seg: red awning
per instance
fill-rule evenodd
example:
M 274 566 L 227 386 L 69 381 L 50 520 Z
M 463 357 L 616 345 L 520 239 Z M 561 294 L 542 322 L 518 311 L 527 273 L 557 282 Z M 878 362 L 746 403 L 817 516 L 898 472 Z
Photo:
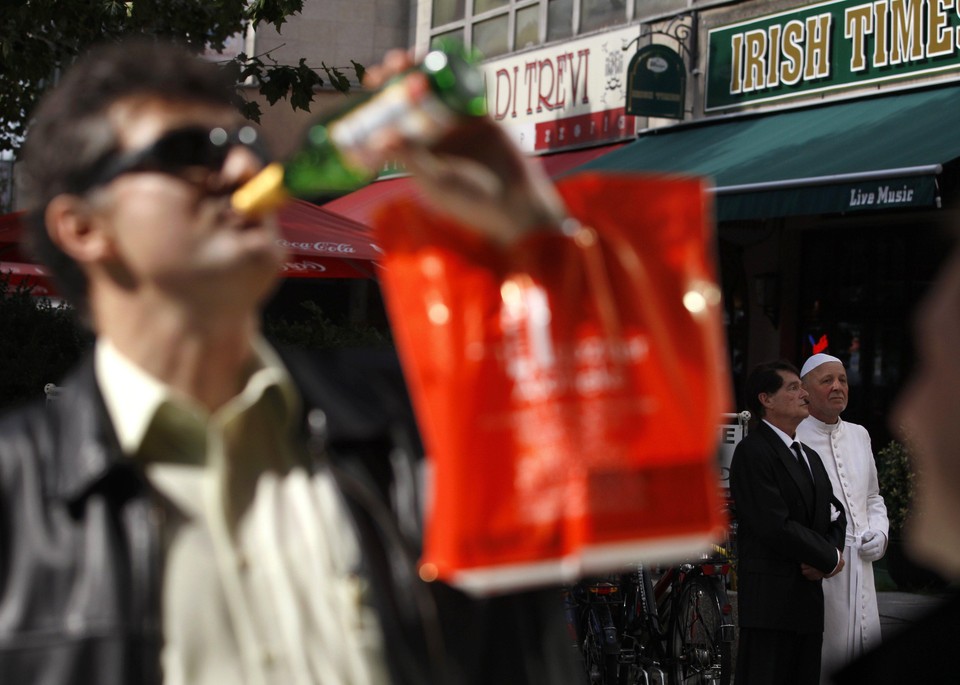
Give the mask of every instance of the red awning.
M 21 231 L 21 219 L 24 212 L 21 211 L 8 214 L 0 215 L 0 261 L 7 262 L 18 262 L 22 261 L 19 242 Z
M 51 296 L 56 294 L 54 287 L 45 269 L 34 264 L 0 261 L 0 276 L 6 277 L 9 284 L 14 287 L 21 285 L 32 288 L 31 294 L 35 296 Z
M 402 177 L 381 180 L 324 204 L 323 208 L 329 211 L 368 226 L 372 226 L 374 214 L 380 206 L 400 197 L 419 197 L 423 195 L 411 177 Z M 596 158 L 621 147 L 623 143 L 535 157 L 552 178 L 558 178 L 572 171 L 577 167 Z
M 375 278 L 376 261 L 382 251 L 370 240 L 370 230 L 362 224 L 305 201 L 294 200 L 279 210 L 278 215 L 282 237 L 280 241 L 289 251 L 290 257 L 282 270 L 283 276 L 293 278 Z M 19 248 L 22 229 L 21 222 L 23 211 L 0 216 L 0 262 L 15 263 L 23 267 L 40 268 L 24 262 Z
M 290 255 L 282 271 L 283 276 L 290 278 L 375 278 L 376 262 L 382 252 L 372 241 L 369 228 L 363 224 L 305 201 L 295 200 L 280 208 L 278 215 L 282 235 L 281 244 L 286 247 Z
M 372 241 L 370 229 L 366 225 L 316 205 L 300 200 L 294 200 L 280 209 L 278 215 L 282 236 L 281 243 L 293 254 L 313 257 L 317 256 L 343 259 L 376 260 L 383 253 Z

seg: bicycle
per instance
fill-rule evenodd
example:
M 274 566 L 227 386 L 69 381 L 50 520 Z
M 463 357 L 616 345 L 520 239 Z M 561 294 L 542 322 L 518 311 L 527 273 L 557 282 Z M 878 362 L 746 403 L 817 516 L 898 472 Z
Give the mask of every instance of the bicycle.
M 588 685 L 730 685 L 734 628 L 724 580 L 730 569 L 730 559 L 725 548 L 717 546 L 713 555 L 664 569 L 656 576 L 641 563 L 622 573 L 584 580 L 567 590 L 567 619 L 581 656 Z

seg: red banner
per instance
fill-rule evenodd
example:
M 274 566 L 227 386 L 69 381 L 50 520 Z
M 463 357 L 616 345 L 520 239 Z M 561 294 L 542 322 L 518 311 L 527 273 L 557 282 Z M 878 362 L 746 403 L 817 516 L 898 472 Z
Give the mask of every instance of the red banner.
M 619 141 L 636 132 L 636 117 L 627 114 L 624 106 L 614 109 L 606 110 L 539 123 L 535 125 L 536 136 L 534 147 L 536 151 L 558 150 L 577 146 Z

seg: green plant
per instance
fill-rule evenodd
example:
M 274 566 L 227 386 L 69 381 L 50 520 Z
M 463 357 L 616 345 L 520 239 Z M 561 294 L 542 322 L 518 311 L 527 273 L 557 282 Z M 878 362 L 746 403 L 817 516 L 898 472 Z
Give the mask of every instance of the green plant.
M 907 519 L 919 515 L 911 510 L 917 494 L 918 467 L 910 452 L 909 441 L 904 442 L 892 441 L 877 453 L 877 463 L 880 492 L 884 499 L 890 524 L 890 542 L 886 555 L 874 569 L 883 566 L 898 590 L 909 592 L 938 592 L 947 587 L 947 581 L 936 572 L 913 559 L 904 544 L 904 530 Z M 878 580 L 878 589 L 881 584 Z
M 917 472 L 908 448 L 905 443 L 894 440 L 877 452 L 876 459 L 880 492 L 884 499 L 890 524 L 891 536 L 900 536 L 910 512 L 911 506 L 915 493 Z
M 392 345 L 389 333 L 361 323 L 337 323 L 325 315 L 320 305 L 310 300 L 300 303 L 306 315 L 294 321 L 284 318 L 267 318 L 264 323 L 265 334 L 270 339 L 280 344 L 307 350 L 314 350 L 348 348 L 383 347 Z
M 48 383 L 59 383 L 65 373 L 77 362 L 92 343 L 92 338 L 76 320 L 72 309 L 64 304 L 56 304 L 46 298 L 34 296 L 31 286 L 12 285 L 7 274 L 0 273 L 0 408 L 44 398 L 43 387 Z

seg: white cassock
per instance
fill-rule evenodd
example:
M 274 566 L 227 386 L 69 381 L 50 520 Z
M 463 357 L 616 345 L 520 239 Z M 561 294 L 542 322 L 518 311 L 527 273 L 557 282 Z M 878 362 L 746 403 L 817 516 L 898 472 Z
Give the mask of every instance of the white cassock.
M 845 506 L 847 523 L 844 554 L 845 568 L 837 575 L 823 581 L 825 620 L 822 654 L 822 682 L 829 682 L 829 674 L 881 641 L 880 624 L 872 562 L 860 556 L 861 538 L 867 530 L 880 531 L 888 541 L 889 525 L 885 504 L 879 493 L 877 472 L 868 431 L 861 426 L 840 420 L 835 424 L 825 424 L 810 415 L 797 428 L 797 439 L 815 450 L 820 456 L 829 475 L 835 495 Z

